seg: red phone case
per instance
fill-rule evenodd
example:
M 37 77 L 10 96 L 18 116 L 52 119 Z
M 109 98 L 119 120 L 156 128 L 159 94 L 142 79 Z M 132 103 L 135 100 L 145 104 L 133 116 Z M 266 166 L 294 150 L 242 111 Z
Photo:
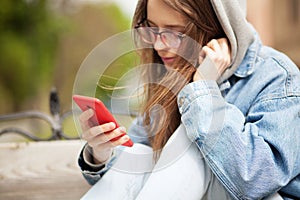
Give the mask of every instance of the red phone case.
M 119 125 L 113 116 L 103 103 L 102 101 L 96 98 L 78 95 L 73 95 L 73 99 L 75 103 L 79 106 L 82 111 L 85 111 L 91 108 L 92 109 L 95 111 L 96 115 L 95 115 L 90 119 L 93 124 L 95 125 L 102 124 L 106 123 L 113 122 L 116 124 L 116 129 L 117 127 L 118 129 Z M 129 147 L 133 146 L 133 143 L 130 138 L 128 141 L 122 144 L 123 146 L 127 146 Z M 109 141 L 114 141 L 125 135 L 125 134 L 122 135 L 117 137 Z

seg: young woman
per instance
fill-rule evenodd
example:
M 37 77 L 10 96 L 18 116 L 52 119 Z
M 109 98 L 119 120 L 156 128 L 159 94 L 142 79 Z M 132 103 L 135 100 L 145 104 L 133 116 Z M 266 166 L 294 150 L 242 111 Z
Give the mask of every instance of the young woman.
M 133 20 L 137 45 L 147 45 L 151 47 L 139 50 L 142 63 L 152 67 L 145 67 L 144 77 L 145 83 L 156 83 L 145 85 L 145 102 L 141 113 L 125 136 L 114 142 L 108 141 L 126 132 L 123 128 L 116 129 L 114 124 L 110 123 L 92 127 L 88 126 L 88 120 L 94 113 L 90 110 L 81 114 L 80 119 L 83 131 L 83 137 L 87 142 L 79 158 L 79 164 L 87 180 L 92 184 L 96 183 L 109 169 L 117 156 L 112 151 L 131 137 L 135 143 L 142 143 L 151 146 L 158 162 L 164 151 L 165 146 L 174 133 L 183 126 L 183 132 L 201 154 L 208 169 L 204 168 L 198 169 L 212 174 L 207 187 L 199 186 L 199 190 L 206 190 L 195 199 L 208 198 L 207 192 L 213 193 L 217 187 L 222 194 L 219 199 L 262 199 L 278 193 L 284 199 L 300 199 L 300 75 L 298 67 L 285 55 L 271 48 L 262 45 L 258 35 L 246 20 L 245 15 L 236 0 L 139 0 Z M 157 104 L 163 112 L 152 112 Z M 204 161 L 199 157 L 195 156 L 197 163 Z

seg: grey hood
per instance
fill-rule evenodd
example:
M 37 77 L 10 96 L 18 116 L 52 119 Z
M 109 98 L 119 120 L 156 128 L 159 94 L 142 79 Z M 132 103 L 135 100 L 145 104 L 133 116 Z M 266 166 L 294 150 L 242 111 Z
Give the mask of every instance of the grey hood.
M 218 81 L 221 82 L 229 78 L 235 72 L 242 61 L 250 44 L 254 41 L 254 34 L 251 28 L 246 19 L 246 0 L 210 0 L 212 5 L 221 24 L 230 42 L 231 48 L 231 56 L 232 60 L 230 68 L 226 70 Z

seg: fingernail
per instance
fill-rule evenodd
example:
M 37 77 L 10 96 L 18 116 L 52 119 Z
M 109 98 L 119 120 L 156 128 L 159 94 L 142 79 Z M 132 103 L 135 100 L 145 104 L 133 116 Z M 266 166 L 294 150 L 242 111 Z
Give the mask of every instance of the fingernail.
M 129 140 L 129 136 L 127 135 L 126 134 L 123 138 L 124 143 L 125 142 Z
M 123 127 L 119 127 L 119 130 L 122 132 L 126 133 L 126 128 L 122 126 Z
M 110 126 L 111 129 L 114 129 L 116 126 L 114 122 L 111 122 L 109 126 Z

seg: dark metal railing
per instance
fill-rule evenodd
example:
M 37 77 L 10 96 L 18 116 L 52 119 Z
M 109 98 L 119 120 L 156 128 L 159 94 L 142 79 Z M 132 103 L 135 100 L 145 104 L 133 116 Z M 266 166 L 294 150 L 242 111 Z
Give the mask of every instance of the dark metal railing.
M 23 112 L 4 115 L 0 115 L 0 122 L 5 121 L 11 120 L 15 120 L 31 118 L 35 118 L 40 119 L 45 121 L 50 125 L 51 129 L 51 136 L 47 138 L 43 138 L 39 137 L 28 131 L 20 128 L 14 127 L 10 127 L 4 128 L 0 130 L 0 136 L 6 134 L 11 133 L 15 133 L 20 135 L 28 139 L 35 141 L 44 141 L 57 140 L 66 139 L 68 140 L 73 139 L 77 139 L 80 137 L 70 137 L 66 135 L 63 131 L 63 126 L 62 128 L 63 121 L 74 113 L 71 111 L 66 112 L 61 115 L 60 112 L 60 103 L 59 98 L 57 92 L 55 88 L 53 88 L 50 93 L 49 104 L 50 102 L 50 109 L 51 115 L 38 111 L 27 111 Z

